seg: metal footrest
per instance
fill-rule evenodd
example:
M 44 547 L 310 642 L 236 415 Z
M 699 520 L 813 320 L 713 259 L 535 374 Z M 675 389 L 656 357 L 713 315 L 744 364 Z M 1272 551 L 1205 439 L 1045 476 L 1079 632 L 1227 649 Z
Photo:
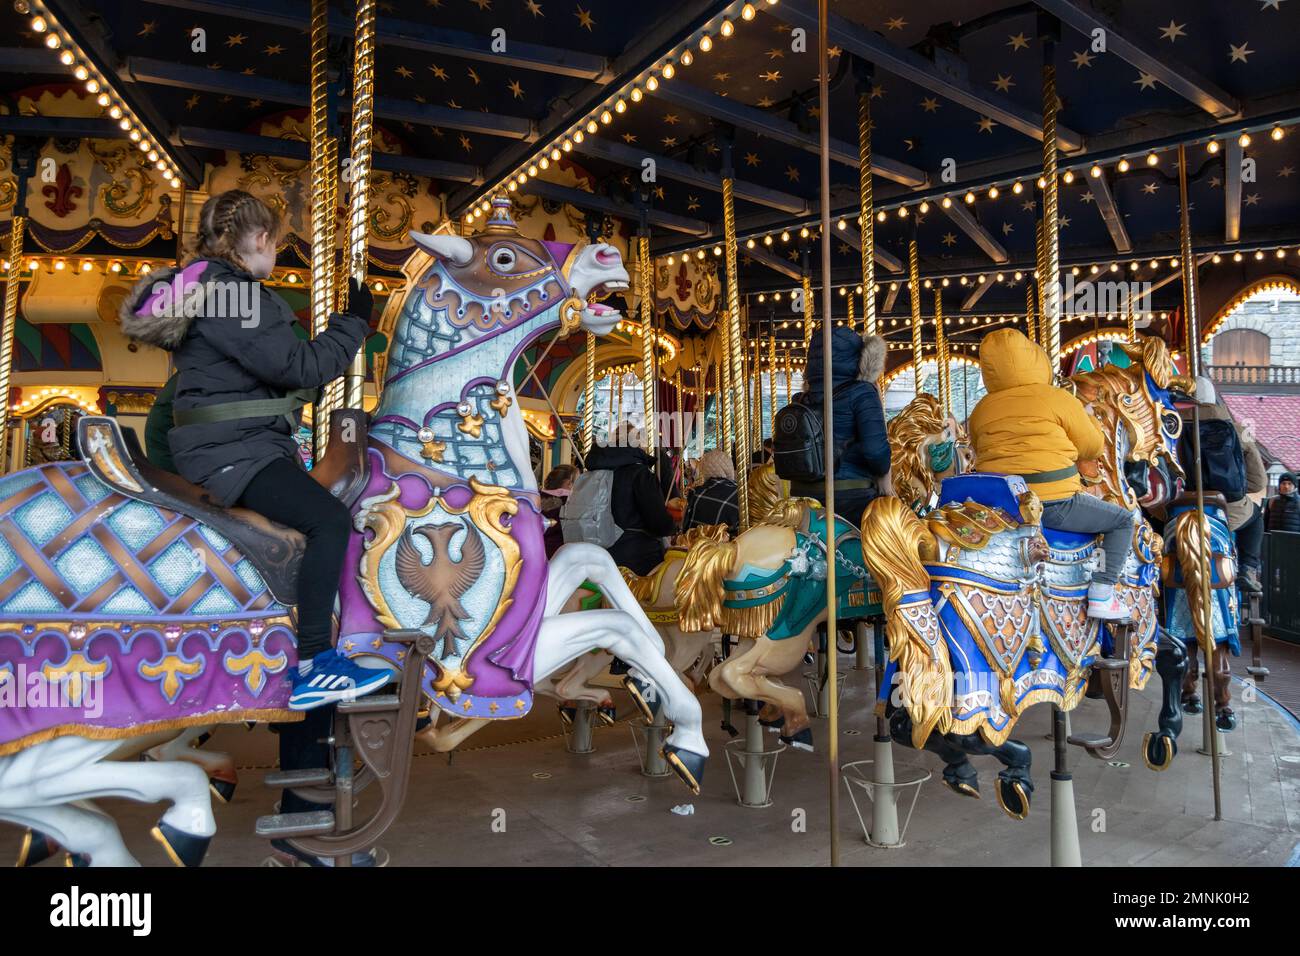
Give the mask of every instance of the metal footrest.
M 1112 746 L 1113 740 L 1110 736 L 1102 734 L 1072 734 L 1067 737 L 1067 744 L 1089 748 L 1102 748 Z
M 1112 658 L 1100 657 L 1095 659 L 1092 665 L 1093 670 L 1104 671 L 1118 671 L 1128 669 L 1129 665 L 1127 660 L 1120 658 Z
M 321 835 L 335 832 L 335 817 L 333 811 L 312 811 L 307 812 L 266 815 L 258 818 L 255 825 L 255 835 L 265 838 L 282 838 Z
M 400 699 L 397 695 L 381 694 L 373 694 L 354 700 L 340 702 L 337 706 L 337 712 L 343 714 L 366 713 L 372 713 L 397 710 L 400 705 Z
M 267 774 L 264 779 L 264 784 L 269 787 L 278 788 L 291 788 L 321 786 L 333 786 L 334 780 L 332 772 L 324 767 L 308 769 L 281 771 L 275 771 Z
M 923 784 L 932 777 L 932 771 L 906 768 L 902 771 L 903 777 L 890 782 L 878 782 L 873 778 L 875 761 L 869 759 L 841 765 L 841 779 L 845 784 L 867 845 L 879 848 L 900 848 L 904 846 L 906 833 Z M 891 800 L 897 806 L 911 789 L 911 801 L 899 831 L 897 843 L 883 844 L 875 841 L 858 801 L 857 792 L 861 792 L 871 805 L 877 800 Z
M 771 795 L 778 756 L 788 748 L 781 742 L 774 749 L 759 751 L 747 751 L 743 749 L 747 742 L 742 738 L 728 742 L 723 746 L 738 804 L 753 808 L 765 808 L 772 804 Z M 761 794 L 750 794 L 761 798 L 755 802 L 746 802 L 745 774 L 751 770 L 759 774 Z

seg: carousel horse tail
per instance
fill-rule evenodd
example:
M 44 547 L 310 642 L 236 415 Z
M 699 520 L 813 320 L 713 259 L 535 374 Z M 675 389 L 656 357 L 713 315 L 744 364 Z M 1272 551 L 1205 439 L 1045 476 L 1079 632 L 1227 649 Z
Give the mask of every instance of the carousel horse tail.
M 951 727 L 950 697 L 953 684 L 952 669 L 929 598 L 930 578 L 919 558 L 921 545 L 931 539 L 928 530 L 900 498 L 890 496 L 877 498 L 868 505 L 861 522 L 861 542 L 864 559 L 875 581 L 880 583 L 890 642 L 890 660 L 898 664 L 904 704 L 911 718 L 913 747 L 923 749 L 932 731 L 947 735 Z M 933 650 L 922 632 L 929 631 L 938 641 Z M 904 597 L 922 595 L 924 600 L 911 599 L 903 606 Z
M 1214 648 L 1212 610 L 1207 616 L 1207 609 L 1212 603 L 1205 599 L 1205 590 L 1211 587 L 1211 582 L 1202 578 L 1201 550 L 1210 548 L 1208 519 L 1203 519 L 1196 510 L 1188 510 L 1179 515 L 1175 521 L 1173 531 L 1176 555 L 1181 571 L 1191 619 L 1198 646 Z M 1214 559 L 1210 558 L 1206 562 L 1207 566 Z
M 692 546 L 685 559 L 674 587 L 674 598 L 679 614 L 678 628 L 687 633 L 709 630 L 722 627 L 724 590 L 723 583 L 728 573 L 733 570 L 737 555 L 736 542 L 702 540 Z

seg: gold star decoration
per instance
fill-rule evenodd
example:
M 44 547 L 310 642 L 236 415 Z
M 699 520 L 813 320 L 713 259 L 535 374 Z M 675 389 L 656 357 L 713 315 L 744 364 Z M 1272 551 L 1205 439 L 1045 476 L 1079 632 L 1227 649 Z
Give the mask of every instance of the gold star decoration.
M 1230 62 L 1237 62 L 1248 63 L 1247 57 L 1257 51 L 1248 49 L 1248 41 L 1238 46 L 1230 43 Z
M 842 53 L 842 49 L 838 46 L 829 46 L 827 52 L 829 58 L 838 58 Z
M 518 99 L 523 97 L 523 90 L 521 84 L 516 80 L 511 80 L 507 85 L 514 98 Z
M 472 67 L 467 67 L 468 75 L 475 85 L 479 85 L 482 80 Z
M 901 30 L 907 25 L 907 21 L 902 16 L 888 19 L 886 22 L 887 29 L 892 30 Z
M 771 59 L 784 58 L 784 51 L 779 48 L 772 48 L 766 51 L 766 55 Z
M 1159 188 L 1158 183 L 1150 182 L 1143 185 L 1142 192 L 1148 195 L 1154 195 Z
M 1214 176 L 1210 178 L 1209 184 L 1211 188 L 1220 188 L 1222 184 L 1222 179 L 1218 176 Z
M 247 76 L 251 76 L 255 75 L 255 68 L 251 67 L 247 67 L 241 71 L 241 75 Z
M 447 101 L 447 107 L 455 109 L 460 109 L 462 108 L 458 102 L 454 98 Z
M 1080 195 L 1079 199 L 1086 204 L 1089 204 L 1095 201 L 1093 193 L 1089 190 Z
M 1246 205 L 1250 206 L 1254 206 L 1258 204 L 1260 200 L 1260 195 L 1253 193 L 1247 196 L 1245 200 Z
M 488 11 L 491 7 L 491 0 L 472 0 L 470 1 L 479 7 L 480 11 Z
M 688 194 L 688 211 L 695 211 L 699 209 L 700 205 L 698 197 L 694 196 Z
M 1004 221 L 1002 225 L 1002 230 L 1005 235 L 1009 234 L 1015 230 L 1013 224 Z
M 1021 207 L 1023 211 L 1030 212 L 1034 212 L 1036 209 L 1036 200 L 1029 199 L 1023 202 Z
M 1288 178 L 1295 174 L 1295 168 L 1289 165 L 1283 167 L 1278 171 L 1277 175 L 1282 178 Z
M 957 238 L 953 232 L 947 232 L 942 238 L 942 243 L 946 246 L 951 246 L 956 244 Z
M 198 94 L 192 94 L 186 101 L 186 109 L 191 110 L 198 105 L 200 98 Z
M 535 1 L 537 0 L 526 0 L 526 7 L 529 13 L 536 17 L 544 17 L 540 4 Z
M 623 133 L 622 137 L 626 143 L 631 144 L 636 142 L 637 138 L 636 134 L 628 133 Z
M 774 105 L 774 101 L 770 97 L 764 96 L 757 101 L 756 106 L 763 108 L 768 108 Z
M 776 82 L 780 80 L 782 74 L 777 70 L 771 70 L 760 74 L 760 79 L 769 82 Z
M 462 134 L 459 137 L 460 144 L 467 152 L 472 150 L 472 146 L 466 135 Z
M 1161 37 L 1175 43 L 1177 38 L 1187 36 L 1184 30 L 1185 24 L 1178 24 L 1171 18 L 1169 25 L 1160 29 Z
M 925 112 L 932 113 L 937 111 L 940 105 L 937 98 L 927 97 L 921 101 L 921 107 Z
M 1075 52 L 1072 56 L 1072 60 L 1077 69 L 1085 67 L 1091 67 L 1094 57 L 1087 50 Z
M 436 78 L 445 81 L 448 79 L 448 75 L 446 71 L 435 63 L 428 68 L 432 71 Z
M 579 4 L 575 11 L 575 16 L 580 20 L 580 26 L 584 27 L 591 33 L 594 29 L 594 21 L 589 11 L 583 10 Z
M 665 199 L 665 192 L 664 187 L 660 186 L 656 186 L 654 190 L 655 199 L 656 198 L 661 200 Z
M 1004 76 L 999 73 L 992 84 L 999 92 L 1008 92 L 1012 86 L 1016 85 L 1014 80 L 1009 76 Z
M 987 132 L 991 134 L 993 126 L 999 125 L 987 117 L 981 117 L 977 124 L 980 132 Z
M 248 108 L 253 109 L 257 109 L 263 106 L 263 101 L 259 98 L 248 101 Z
M 752 151 L 745 154 L 745 162 L 747 166 L 753 167 L 757 167 L 761 161 L 758 155 Z
M 677 137 L 663 137 L 661 140 L 662 145 L 666 148 L 674 148 L 677 144 Z
M 1059 227 L 1063 229 L 1068 227 L 1071 223 L 1071 219 L 1065 216 L 1061 216 L 1058 221 Z
M 718 82 L 726 82 L 730 76 L 730 72 L 723 72 L 721 71 L 714 74 L 714 80 Z
M 676 125 L 679 121 L 678 115 L 669 113 L 671 114 L 665 114 L 663 118 L 663 122 L 669 125 Z
M 1023 31 L 1013 36 L 1009 36 L 1008 45 L 1013 48 L 1013 52 L 1023 49 L 1028 49 L 1029 45 L 1029 40 Z
M 413 73 L 408 67 L 401 65 L 396 68 L 396 72 L 405 79 L 409 79 L 413 77 Z
M 228 47 L 233 47 L 241 45 L 248 37 L 242 33 L 238 33 L 233 35 L 228 35 L 225 41 L 225 45 Z
M 873 84 L 871 91 L 871 99 L 879 98 L 883 98 L 886 91 L 883 84 Z
M 277 43 L 272 45 L 269 45 L 262 50 L 263 54 L 267 56 L 273 56 L 281 54 L 285 48 Z
M 1155 89 L 1156 79 L 1153 75 L 1140 71 L 1138 79 L 1134 81 L 1135 85 L 1139 85 L 1140 90 Z
M 793 166 L 787 166 L 785 173 L 786 178 L 792 182 L 799 182 L 799 170 Z
M 157 27 L 157 21 L 148 21 L 150 22 L 143 23 L 140 30 L 137 34 L 137 36 L 148 36 L 153 35 Z

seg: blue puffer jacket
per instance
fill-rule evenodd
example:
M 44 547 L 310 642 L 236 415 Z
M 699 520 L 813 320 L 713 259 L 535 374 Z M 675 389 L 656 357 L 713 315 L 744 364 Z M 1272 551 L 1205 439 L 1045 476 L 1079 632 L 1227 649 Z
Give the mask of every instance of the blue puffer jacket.
M 891 460 L 881 399 L 874 383 L 883 372 L 884 342 L 878 339 L 872 344 L 855 332 L 843 326 L 836 326 L 832 333 L 831 389 L 840 389 L 834 393 L 834 440 L 841 449 L 834 474 L 835 479 L 881 478 L 889 472 Z M 805 372 L 805 387 L 810 400 L 819 409 L 824 398 L 825 379 L 821 336 L 816 333 L 810 347 Z

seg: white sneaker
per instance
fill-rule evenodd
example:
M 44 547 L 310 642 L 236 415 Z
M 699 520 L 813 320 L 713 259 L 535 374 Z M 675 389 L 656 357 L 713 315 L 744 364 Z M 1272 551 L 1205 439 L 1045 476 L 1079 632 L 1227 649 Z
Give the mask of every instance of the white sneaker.
M 1106 620 L 1129 620 L 1131 611 L 1115 596 L 1113 585 L 1095 583 L 1090 585 L 1088 595 L 1087 618 Z

